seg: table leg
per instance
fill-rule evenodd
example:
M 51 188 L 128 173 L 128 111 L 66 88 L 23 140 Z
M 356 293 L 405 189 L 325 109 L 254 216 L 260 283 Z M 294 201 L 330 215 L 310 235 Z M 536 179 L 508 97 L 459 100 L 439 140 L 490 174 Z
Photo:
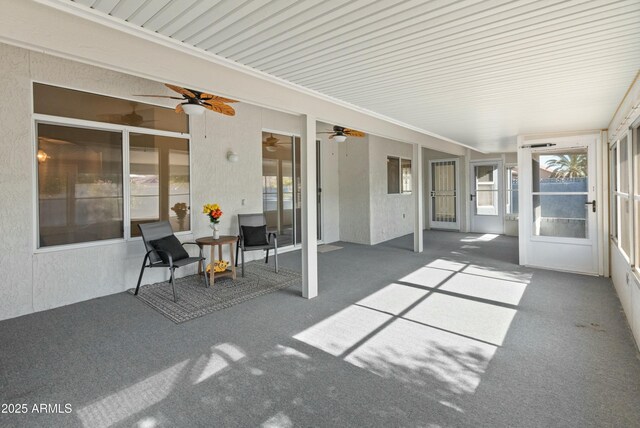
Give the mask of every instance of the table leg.
M 230 256 L 230 260 L 232 275 L 232 279 L 235 280 L 236 280 L 236 270 L 234 257 L 234 253 L 233 242 L 230 242 L 229 245 Z
M 211 255 L 211 265 L 209 284 L 210 282 L 210 287 L 214 285 L 214 267 L 213 269 L 214 263 L 214 256 L 215 246 L 211 245 L 210 255 Z

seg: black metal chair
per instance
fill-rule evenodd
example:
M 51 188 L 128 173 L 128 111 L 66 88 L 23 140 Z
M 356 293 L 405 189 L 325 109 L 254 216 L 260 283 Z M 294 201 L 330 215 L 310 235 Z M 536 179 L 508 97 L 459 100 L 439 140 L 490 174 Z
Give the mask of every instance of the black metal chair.
M 201 271 L 203 264 L 206 260 L 202 252 L 202 248 L 194 242 L 185 242 L 181 245 L 196 245 L 199 249 L 199 257 L 190 257 L 174 261 L 171 254 L 161 250 L 154 249 L 150 242 L 173 235 L 173 231 L 168 221 L 142 224 L 138 224 L 145 247 L 147 251 L 144 258 L 135 293 L 137 296 L 145 268 L 168 268 L 170 273 L 170 280 L 174 297 L 174 302 L 178 300 L 175 288 L 175 282 L 174 273 L 175 269 L 198 262 Z M 168 257 L 168 263 L 164 263 L 158 253 L 164 252 Z M 209 287 L 207 276 L 203 274 L 205 287 Z
M 245 251 L 257 251 L 259 250 L 266 251 L 265 263 L 268 263 L 269 256 L 269 252 L 272 248 L 274 252 L 275 272 L 278 273 L 277 246 L 277 233 L 267 231 L 266 236 L 266 240 L 267 244 L 263 245 L 249 246 L 245 244 L 242 228 L 242 226 L 266 226 L 266 216 L 262 213 L 257 213 L 255 214 L 238 214 L 238 227 L 239 231 L 238 238 L 238 242 L 236 246 L 236 256 L 235 263 L 237 268 L 238 262 L 238 253 L 241 252 L 242 274 L 244 278 L 245 257 L 244 255 Z

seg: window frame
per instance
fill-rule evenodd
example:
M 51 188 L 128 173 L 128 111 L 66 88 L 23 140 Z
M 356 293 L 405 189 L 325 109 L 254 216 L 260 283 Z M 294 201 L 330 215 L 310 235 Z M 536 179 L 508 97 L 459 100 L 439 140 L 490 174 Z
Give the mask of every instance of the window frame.
M 631 216 L 631 251 L 633 254 L 632 268 L 638 278 L 640 278 L 640 239 L 637 239 L 640 226 L 640 212 L 637 208 L 640 203 L 640 185 L 640 178 L 638 178 L 640 173 L 640 117 L 631 124 L 628 131 L 627 137 L 631 147 L 631 174 L 630 181 Z
M 612 197 L 615 198 L 615 217 L 610 217 L 615 220 L 616 232 L 616 237 L 612 239 L 621 254 L 630 265 L 634 268 L 635 250 L 636 246 L 634 232 L 635 215 L 634 208 L 635 203 L 634 194 L 634 179 L 633 175 L 634 167 L 633 148 L 632 133 L 629 127 L 616 141 L 611 147 L 616 149 L 616 157 L 615 161 L 616 167 L 615 181 L 612 184 Z M 629 235 L 629 254 L 622 248 L 622 226 L 623 228 L 621 204 L 623 199 L 627 201 L 629 206 L 629 216 L 627 224 Z M 626 171 L 622 171 L 621 164 L 621 141 L 626 138 L 627 166 Z M 627 174 L 628 193 L 622 192 L 620 188 L 621 178 L 623 174 Z
M 390 159 L 398 159 L 398 183 L 399 191 L 392 193 L 388 191 L 389 187 L 389 179 L 388 166 L 386 169 L 386 185 L 387 189 L 386 194 L 389 195 L 412 195 L 413 189 L 407 191 L 403 191 L 403 169 L 402 165 L 403 161 L 407 161 L 411 163 L 411 182 L 413 185 L 413 159 L 410 157 L 401 156 L 397 155 L 387 154 L 385 158 L 387 164 Z
M 32 80 L 30 87 L 32 146 L 32 197 L 33 229 L 32 242 L 34 253 L 43 253 L 131 242 L 140 241 L 142 237 L 131 237 L 131 222 L 130 207 L 131 201 L 130 178 L 130 154 L 129 133 L 135 133 L 162 136 L 184 139 L 188 141 L 189 149 L 189 200 L 193 201 L 192 173 L 193 169 L 192 144 L 191 133 L 184 133 L 123 125 L 35 113 L 33 102 L 33 83 L 41 83 L 86 92 L 86 90 Z M 123 237 L 117 238 L 41 247 L 39 241 L 39 209 L 38 186 L 38 162 L 37 158 L 38 144 L 38 124 L 46 124 L 109 131 L 122 132 L 122 138 L 123 206 Z M 191 235 L 193 231 L 193 207 L 189 210 L 190 222 L 190 230 L 175 232 L 177 236 Z M 156 103 L 147 103 L 164 109 L 169 107 Z M 90 92 L 97 95 L 114 96 L 95 92 Z M 191 119 L 189 118 L 189 127 L 191 130 Z
M 504 214 L 504 220 L 515 221 L 519 221 L 519 210 L 516 214 L 507 212 L 510 205 L 510 196 L 513 192 L 517 192 L 520 198 L 519 188 L 515 191 L 511 186 L 510 174 L 509 173 L 510 169 L 515 169 L 518 171 L 518 163 L 505 163 L 503 167 L 504 167 L 504 187 L 505 191 Z M 518 210 L 520 208 L 518 203 Z M 521 200 L 518 198 L 518 202 Z

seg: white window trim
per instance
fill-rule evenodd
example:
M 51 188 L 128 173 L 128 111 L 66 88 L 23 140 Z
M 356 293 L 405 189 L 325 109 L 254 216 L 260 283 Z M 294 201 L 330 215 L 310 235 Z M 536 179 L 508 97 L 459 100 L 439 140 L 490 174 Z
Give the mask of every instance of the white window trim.
M 405 160 L 412 162 L 412 170 L 411 174 L 413 179 L 413 159 L 408 157 L 401 156 L 393 154 L 387 154 L 385 159 L 386 159 L 388 163 L 389 158 L 398 159 L 399 163 L 399 169 L 398 176 L 399 182 L 399 193 L 388 193 L 388 168 L 387 171 L 387 190 L 386 195 L 394 195 L 407 196 L 412 194 L 413 190 L 407 192 L 402 190 L 403 188 L 402 183 L 403 185 L 402 168 L 402 161 Z
M 635 252 L 636 245 L 634 231 L 635 216 L 634 191 L 634 181 L 633 172 L 634 168 L 632 132 L 628 129 L 621 136 L 614 145 L 618 147 L 616 161 L 616 190 L 611 193 L 616 199 L 616 224 L 618 237 L 622 237 L 622 219 L 621 202 L 624 198 L 629 204 L 629 217 L 627 225 L 630 237 L 629 240 L 629 255 L 623 250 L 621 239 L 613 239 L 620 253 L 630 266 L 634 268 Z M 621 192 L 619 188 L 620 178 L 623 173 L 621 170 L 620 156 L 621 140 L 626 137 L 627 141 L 627 167 L 625 172 L 627 175 L 629 193 Z
M 136 133 L 186 139 L 189 145 L 189 192 L 190 204 L 193 208 L 193 187 L 191 180 L 193 167 L 191 134 L 116 124 L 42 114 L 33 112 L 33 83 L 50 84 L 44 82 L 32 81 L 30 89 L 31 93 L 30 99 L 32 116 L 32 183 L 33 195 L 32 199 L 33 227 L 32 245 L 34 254 L 70 250 L 89 247 L 118 244 L 130 242 L 141 241 L 141 237 L 131 237 L 130 200 L 130 190 L 129 177 L 130 173 L 129 156 L 129 133 Z M 38 127 L 40 123 L 55 125 L 69 126 L 108 131 L 122 132 L 123 180 L 123 237 L 118 238 L 67 244 L 43 247 L 39 247 L 39 211 L 38 188 L 38 163 L 37 159 L 38 141 Z M 182 236 L 193 235 L 193 209 L 188 212 L 190 216 L 190 230 L 177 232 L 175 236 Z M 169 108 L 159 104 L 151 104 L 159 107 Z M 103 94 L 97 94 L 117 98 L 121 98 Z M 74 90 L 88 91 L 69 87 Z
M 507 213 L 507 208 L 509 205 L 510 197 L 509 199 L 509 195 L 515 191 L 509 188 L 510 179 L 509 174 L 509 168 L 518 168 L 518 163 L 505 163 L 503 167 L 505 176 L 504 187 L 505 191 L 504 214 L 504 220 L 509 221 L 518 221 L 519 217 L 519 212 L 515 214 L 511 213 Z M 514 192 L 518 192 L 520 198 L 520 188 Z

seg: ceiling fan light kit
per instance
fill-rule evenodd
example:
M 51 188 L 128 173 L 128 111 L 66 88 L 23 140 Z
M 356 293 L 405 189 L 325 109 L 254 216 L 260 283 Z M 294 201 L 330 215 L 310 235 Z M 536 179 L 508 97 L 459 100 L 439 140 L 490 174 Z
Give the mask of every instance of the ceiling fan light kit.
M 328 137 L 338 143 L 345 142 L 347 137 L 363 137 L 366 135 L 364 132 L 342 127 L 337 125 L 333 127 L 333 131 L 322 131 L 317 134 L 332 134 Z
M 190 116 L 193 115 L 201 115 L 205 112 L 205 108 L 199 104 L 187 103 L 186 104 L 182 104 L 182 109 L 186 114 Z

